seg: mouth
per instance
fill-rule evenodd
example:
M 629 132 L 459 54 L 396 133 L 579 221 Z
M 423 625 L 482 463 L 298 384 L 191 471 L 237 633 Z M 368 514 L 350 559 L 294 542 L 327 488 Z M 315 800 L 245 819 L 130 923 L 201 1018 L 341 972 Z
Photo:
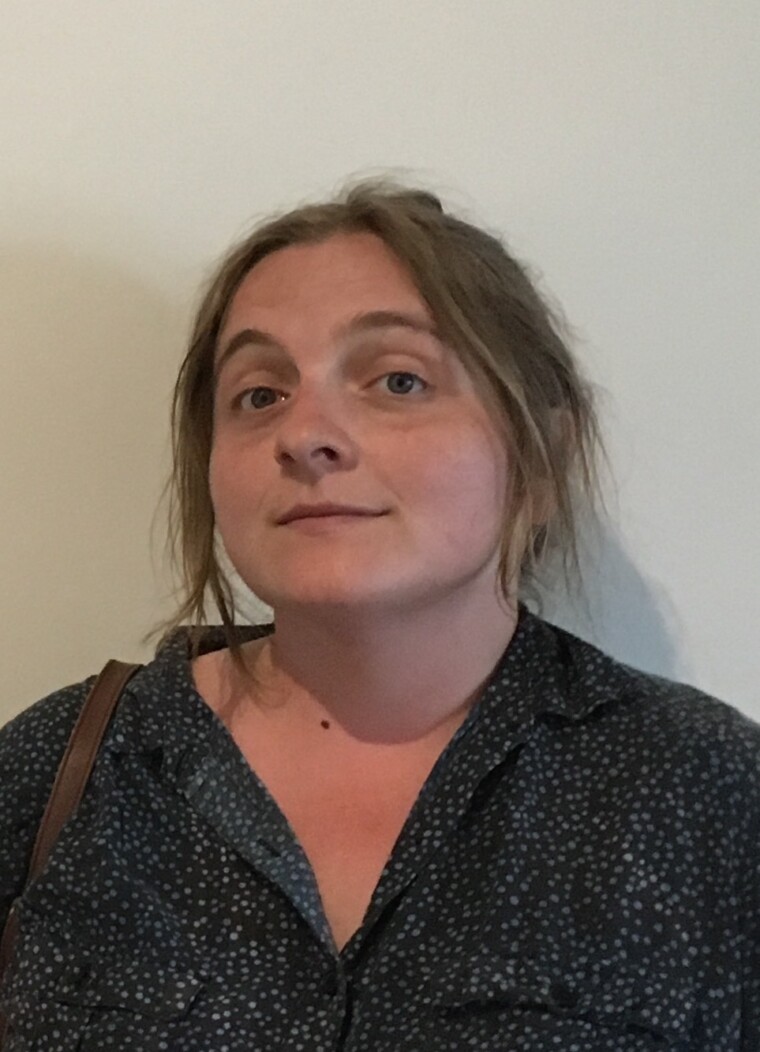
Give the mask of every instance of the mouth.
M 287 525 L 296 521 L 304 521 L 316 519 L 347 519 L 374 518 L 387 513 L 383 511 L 377 512 L 365 508 L 325 504 L 311 506 L 297 505 L 278 519 L 278 525 Z
M 333 527 L 354 524 L 380 517 L 387 513 L 345 512 L 337 512 L 333 513 L 304 515 L 289 519 L 281 525 L 299 528 L 308 532 L 317 531 Z

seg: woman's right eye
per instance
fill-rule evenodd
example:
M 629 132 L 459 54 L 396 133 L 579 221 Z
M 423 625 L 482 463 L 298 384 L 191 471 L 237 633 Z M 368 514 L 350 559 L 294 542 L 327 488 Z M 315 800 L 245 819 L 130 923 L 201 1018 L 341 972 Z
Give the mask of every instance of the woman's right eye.
M 233 402 L 234 407 L 246 411 L 257 410 L 265 408 L 275 403 L 276 399 L 268 400 L 269 396 L 276 396 L 282 393 L 270 387 L 262 386 L 248 389 L 236 396 Z

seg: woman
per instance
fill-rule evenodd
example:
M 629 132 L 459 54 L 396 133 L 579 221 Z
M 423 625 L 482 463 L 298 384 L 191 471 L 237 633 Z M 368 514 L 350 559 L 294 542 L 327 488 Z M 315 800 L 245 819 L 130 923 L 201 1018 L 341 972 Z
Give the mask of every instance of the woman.
M 759 727 L 736 710 L 693 689 L 628 668 L 534 615 L 520 600 L 549 551 L 574 561 L 579 495 L 594 500 L 599 437 L 590 390 L 527 274 L 494 237 L 447 213 L 432 194 L 369 181 L 324 204 L 303 207 L 265 223 L 223 262 L 204 299 L 175 393 L 174 533 L 184 574 L 185 597 L 156 658 L 134 677 L 120 699 L 82 804 L 64 829 L 43 874 L 23 895 L 17 953 L 2 990 L 12 1049 L 355 1050 L 755 1050 L 760 1046 L 760 933 L 757 844 Z M 0 891 L 7 906 L 22 887 L 31 844 L 69 732 L 91 680 L 42 700 L 6 727 L 1 736 Z M 274 612 L 274 624 L 236 626 L 226 561 Z M 221 613 L 221 628 L 181 629 L 206 624 L 208 595 Z

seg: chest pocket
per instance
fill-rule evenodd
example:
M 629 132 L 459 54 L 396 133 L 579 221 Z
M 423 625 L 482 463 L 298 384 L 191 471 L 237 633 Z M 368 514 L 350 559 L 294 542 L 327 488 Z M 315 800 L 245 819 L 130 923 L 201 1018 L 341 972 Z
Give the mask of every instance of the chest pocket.
M 196 973 L 164 965 L 152 965 L 148 967 L 132 960 L 110 964 L 102 969 L 74 968 L 61 976 L 53 993 L 54 1000 L 63 1005 L 95 1009 L 120 1009 L 160 1021 L 170 1021 L 184 1017 L 204 985 L 203 980 Z
M 543 1022 L 542 1031 L 551 1032 L 552 1022 L 577 1020 L 603 1028 L 607 1034 L 640 1035 L 640 1044 L 609 1044 L 610 1048 L 656 1048 L 673 1047 L 688 1041 L 696 1011 L 696 993 L 692 981 L 661 972 L 640 973 L 618 966 L 597 972 L 543 964 L 526 958 L 511 958 L 485 954 L 480 956 L 441 962 L 432 979 L 432 999 L 437 1008 L 452 1019 L 487 1013 L 488 1008 L 505 1008 L 524 1021 Z
M 144 1052 L 167 1047 L 163 1039 L 191 1010 L 193 1003 L 205 986 L 204 979 L 195 972 L 156 962 L 147 964 L 129 960 L 117 960 L 96 968 L 74 963 L 59 967 L 55 978 L 31 988 L 28 983 L 12 985 L 8 1001 L 9 1029 L 8 1052 L 23 1052 L 27 1049 L 86 1052 L 108 1046 L 118 1048 L 127 1045 L 141 1048 Z

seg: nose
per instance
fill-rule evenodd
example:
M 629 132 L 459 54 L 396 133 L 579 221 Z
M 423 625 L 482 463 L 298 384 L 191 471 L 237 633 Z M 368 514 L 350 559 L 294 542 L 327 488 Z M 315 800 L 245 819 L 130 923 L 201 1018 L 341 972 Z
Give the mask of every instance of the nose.
M 281 467 L 316 477 L 326 472 L 349 468 L 355 465 L 357 458 L 356 444 L 339 420 L 339 410 L 337 406 L 307 395 L 302 389 L 291 400 L 279 423 L 275 444 L 275 458 Z

